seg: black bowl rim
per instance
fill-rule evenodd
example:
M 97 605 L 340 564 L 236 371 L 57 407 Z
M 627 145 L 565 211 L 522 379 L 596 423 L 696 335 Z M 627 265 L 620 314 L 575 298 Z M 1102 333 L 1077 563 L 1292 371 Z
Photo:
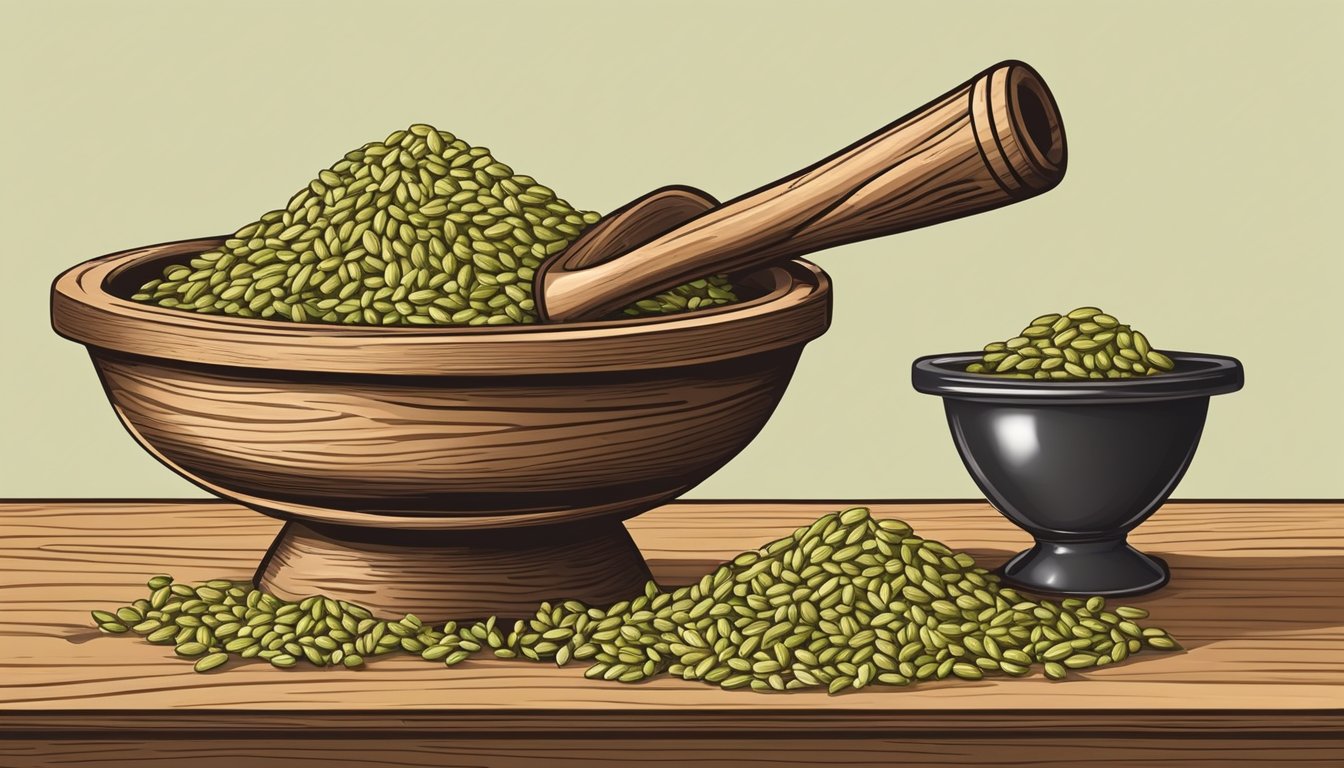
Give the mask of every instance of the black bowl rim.
M 956 399 L 1024 402 L 1122 402 L 1166 400 L 1209 396 L 1239 391 L 1244 383 L 1244 371 L 1241 363 L 1235 358 L 1219 355 L 1163 350 L 1177 365 L 1172 373 L 1125 379 L 1088 380 L 1046 380 L 1005 378 L 965 372 L 964 367 L 981 359 L 983 352 L 965 352 L 924 356 L 915 360 L 912 367 L 912 385 L 918 392 Z

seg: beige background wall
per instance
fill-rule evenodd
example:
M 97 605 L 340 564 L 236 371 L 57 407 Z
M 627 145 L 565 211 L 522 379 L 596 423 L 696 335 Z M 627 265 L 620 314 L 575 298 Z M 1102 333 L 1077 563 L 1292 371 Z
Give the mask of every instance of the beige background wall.
M 917 355 L 970 348 L 1012 332 L 1038 313 L 1094 302 L 1143 329 L 1165 348 L 1234 354 L 1248 367 L 1246 390 L 1215 400 L 1197 461 L 1176 494 L 1186 497 L 1343 497 L 1340 211 L 1344 2 L 1316 2 L 584 2 L 0 2 L 0 211 L 4 296 L 0 327 L 0 496 L 168 496 L 200 493 L 148 458 L 117 425 L 82 349 L 48 330 L 46 289 L 54 274 L 82 259 L 136 245 L 228 231 L 278 203 L 347 149 L 419 120 L 456 132 L 585 207 L 606 210 L 664 182 L 692 183 L 726 199 L 808 164 L 1007 57 L 1036 65 L 1060 100 L 1072 161 L 1064 185 L 1045 197 L 987 215 L 818 255 L 836 283 L 835 325 L 808 349 L 787 397 L 756 443 L 695 493 L 703 497 L 966 497 L 976 493 L 953 451 L 938 402 L 911 391 L 907 366 Z

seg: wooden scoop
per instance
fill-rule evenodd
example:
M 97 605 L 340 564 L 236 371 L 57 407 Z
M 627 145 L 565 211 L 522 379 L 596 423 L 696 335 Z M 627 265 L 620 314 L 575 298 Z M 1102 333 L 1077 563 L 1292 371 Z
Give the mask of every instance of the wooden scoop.
M 1021 61 L 1006 61 L 986 70 L 958 88 L 808 168 L 721 205 L 705 193 L 688 187 L 666 187 L 637 199 L 597 223 L 560 254 L 542 263 L 535 279 L 537 309 L 543 320 L 563 322 L 601 318 L 641 298 L 707 275 L 742 272 L 838 245 L 918 228 L 998 208 L 1048 191 L 1063 179 L 1067 159 L 1064 132 L 1054 98 L 1036 71 Z

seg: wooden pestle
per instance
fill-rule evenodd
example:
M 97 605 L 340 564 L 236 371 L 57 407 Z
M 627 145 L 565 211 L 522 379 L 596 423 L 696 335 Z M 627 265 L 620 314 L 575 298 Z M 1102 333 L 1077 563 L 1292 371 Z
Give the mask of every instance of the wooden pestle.
M 1048 191 L 1061 181 L 1068 163 L 1064 133 L 1054 98 L 1036 71 L 1021 61 L 1007 61 L 990 68 L 945 95 L 808 168 L 721 205 L 697 189 L 676 186 L 655 191 L 613 213 L 540 268 L 535 279 L 537 309 L 545 321 L 598 319 L 636 300 L 707 275 L 741 272 L 838 245 L 918 228 L 998 208 Z

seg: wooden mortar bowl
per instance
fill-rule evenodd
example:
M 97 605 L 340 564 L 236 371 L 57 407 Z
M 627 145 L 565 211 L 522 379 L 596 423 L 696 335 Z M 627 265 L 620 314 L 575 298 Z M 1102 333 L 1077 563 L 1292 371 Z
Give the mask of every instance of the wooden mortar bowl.
M 650 574 L 621 521 L 681 495 L 717 470 L 752 440 L 778 404 L 805 344 L 827 330 L 831 305 L 830 281 L 818 267 L 800 260 L 741 279 L 742 303 L 673 317 L 501 328 L 388 328 L 288 323 L 197 314 L 130 301 L 129 294 L 168 265 L 219 245 L 215 237 L 134 249 L 84 262 L 59 276 L 52 287 L 52 323 L 58 334 L 86 345 L 110 402 L 130 434 L 159 461 L 202 488 L 287 522 L 258 568 L 256 584 L 288 600 L 321 593 L 366 605 L 385 617 L 412 612 L 427 620 L 530 616 L 540 601 L 567 597 L 602 605 L 642 591 Z

